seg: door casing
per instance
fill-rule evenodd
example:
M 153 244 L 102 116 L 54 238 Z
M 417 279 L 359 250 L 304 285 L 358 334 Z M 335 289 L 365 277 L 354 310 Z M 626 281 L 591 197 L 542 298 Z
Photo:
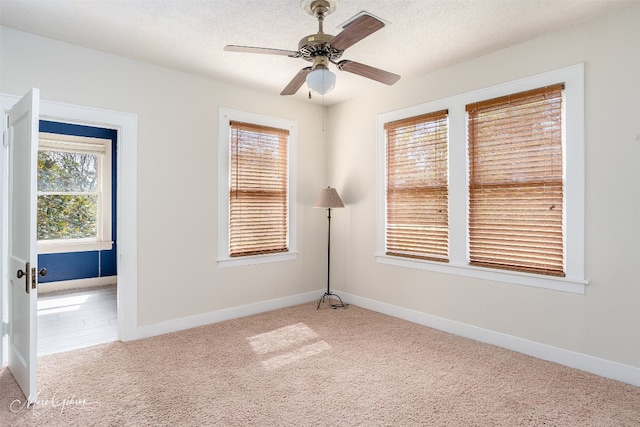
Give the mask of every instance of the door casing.
M 76 105 L 59 103 L 45 100 L 40 100 L 40 119 L 45 120 L 116 129 L 118 133 L 118 162 L 117 179 L 119 183 L 117 193 L 117 216 L 119 223 L 116 237 L 119 245 L 118 260 L 118 289 L 117 293 L 118 315 L 118 337 L 120 341 L 128 341 L 138 339 L 137 312 L 137 114 L 117 112 Z M 0 179 L 0 233 L 2 243 L 0 247 L 0 275 L 2 282 L 0 293 L 0 318 L 6 323 L 8 315 L 7 286 L 8 280 L 7 243 L 8 223 L 7 164 L 8 160 L 7 149 L 2 146 L 0 153 L 1 174 Z M 21 97 L 13 95 L 0 94 L 0 105 L 3 111 L 9 110 Z M 0 367 L 7 364 L 6 336 L 0 346 Z M 6 130 L 7 122 L 3 119 L 2 131 Z

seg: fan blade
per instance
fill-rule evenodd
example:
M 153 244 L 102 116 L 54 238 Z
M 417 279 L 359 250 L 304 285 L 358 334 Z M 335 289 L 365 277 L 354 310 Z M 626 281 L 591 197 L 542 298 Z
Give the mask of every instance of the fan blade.
M 329 44 L 332 48 L 343 51 L 359 41 L 385 26 L 383 22 L 369 15 L 362 15 L 349 24 L 346 28 L 331 40 Z
M 305 67 L 299 71 L 296 75 L 283 90 L 279 95 L 292 95 L 296 93 L 299 89 L 306 81 L 306 76 L 312 71 L 312 67 Z
M 380 69 L 356 62 L 348 60 L 342 60 L 337 65 L 340 70 L 349 72 L 383 83 L 388 85 L 392 85 L 398 81 L 401 77 L 401 76 Z
M 228 45 L 224 47 L 224 51 L 234 52 L 255 53 L 276 55 L 287 56 L 291 57 L 296 58 L 300 56 L 299 52 L 295 51 L 279 49 L 267 48 L 244 46 L 232 45 Z

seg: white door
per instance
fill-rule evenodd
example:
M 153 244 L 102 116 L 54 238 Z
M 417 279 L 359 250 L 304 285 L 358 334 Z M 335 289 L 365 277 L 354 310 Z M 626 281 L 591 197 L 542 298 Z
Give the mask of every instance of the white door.
M 39 89 L 33 89 L 9 110 L 9 122 L 8 235 L 8 274 L 9 279 L 8 300 L 9 317 L 8 362 L 9 368 L 28 400 L 33 403 L 37 396 L 37 268 L 36 217 L 37 189 L 37 161 L 39 114 Z

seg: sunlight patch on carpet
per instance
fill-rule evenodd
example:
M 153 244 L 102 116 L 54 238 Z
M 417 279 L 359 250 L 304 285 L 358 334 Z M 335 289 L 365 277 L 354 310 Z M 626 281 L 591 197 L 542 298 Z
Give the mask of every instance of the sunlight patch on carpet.
M 293 345 L 317 338 L 318 334 L 316 333 L 304 323 L 299 323 L 283 327 L 272 331 L 247 338 L 254 351 L 258 354 L 265 354 L 269 353 L 293 346 Z
M 318 342 L 304 346 L 284 354 L 272 357 L 272 358 L 262 361 L 263 366 L 268 370 L 272 370 L 320 353 L 331 348 L 331 347 L 326 341 L 318 341 Z
M 331 348 L 329 344 L 323 340 L 319 340 L 319 335 L 304 323 L 300 322 L 295 324 L 290 325 L 250 337 L 246 338 L 253 350 L 259 355 L 264 355 L 281 351 L 284 352 L 264 360 L 260 363 L 268 370 L 273 370 L 320 353 Z M 311 340 L 317 340 L 314 343 L 308 344 Z

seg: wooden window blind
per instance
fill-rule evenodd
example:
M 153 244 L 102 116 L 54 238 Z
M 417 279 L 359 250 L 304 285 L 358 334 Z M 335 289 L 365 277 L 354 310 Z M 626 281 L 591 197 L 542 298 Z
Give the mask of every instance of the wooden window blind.
M 557 276 L 564 276 L 563 190 L 563 85 L 559 84 L 467 105 L 468 119 L 469 178 L 469 258 L 472 265 Z
M 386 232 L 386 254 L 395 256 L 442 261 L 448 261 L 449 244 L 448 185 L 448 110 L 436 112 L 386 123 L 384 127 L 387 139 Z
M 229 218 L 229 251 L 231 257 L 255 255 L 288 251 L 288 146 L 289 130 L 281 129 L 241 122 L 230 121 L 230 165 Z

